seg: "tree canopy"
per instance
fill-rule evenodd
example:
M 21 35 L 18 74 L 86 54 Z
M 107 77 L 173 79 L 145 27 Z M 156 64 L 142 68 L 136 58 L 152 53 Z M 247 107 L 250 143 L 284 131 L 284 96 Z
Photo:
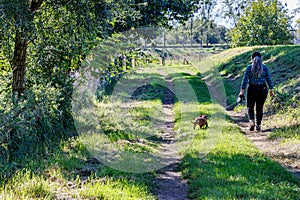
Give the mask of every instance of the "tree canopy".
M 83 62 L 91 50 L 98 45 L 102 48 L 106 48 L 103 41 L 111 39 L 114 34 L 129 30 L 136 27 L 151 26 L 167 26 L 170 20 L 184 21 L 197 9 L 198 1 L 184 0 L 161 0 L 157 1 L 147 0 L 26 0 L 0 0 L 0 110 L 1 118 L 0 122 L 1 130 L 0 140 L 8 147 L 0 147 L 0 152 L 5 151 L 9 156 L 22 155 L 20 151 L 27 153 L 34 150 L 34 145 L 28 145 L 47 141 L 76 134 L 73 124 L 71 101 L 73 90 L 73 78 L 70 73 L 83 67 Z M 107 70 L 102 70 L 108 74 L 117 72 L 115 70 Z M 98 62 L 99 69 L 107 67 Z M 122 62 L 115 62 L 116 65 Z
M 65 0 L 60 1 L 48 0 L 0 0 L 1 49 L 3 49 L 3 55 L 9 60 L 13 74 L 12 91 L 22 93 L 25 89 L 25 69 L 29 70 L 32 68 L 40 73 L 52 72 L 54 68 L 62 70 L 66 73 L 73 67 L 76 67 L 81 57 L 84 57 L 85 52 L 92 48 L 96 38 L 102 38 L 109 37 L 112 33 L 124 31 L 134 27 L 162 25 L 166 26 L 169 20 L 175 19 L 181 21 L 186 20 L 197 6 L 197 1 L 183 0 L 170 1 L 170 0 L 153 1 L 147 0 L 118 0 L 114 1 L 102 0 L 92 0 L 88 1 L 78 0 L 69 1 Z
M 290 21 L 291 19 L 288 15 L 287 9 L 283 6 L 281 2 L 277 0 L 260 0 L 251 3 L 247 8 L 235 27 L 231 30 L 230 34 L 232 39 L 233 46 L 243 46 L 266 45 L 271 45 L 288 44 L 292 42 L 291 25 Z

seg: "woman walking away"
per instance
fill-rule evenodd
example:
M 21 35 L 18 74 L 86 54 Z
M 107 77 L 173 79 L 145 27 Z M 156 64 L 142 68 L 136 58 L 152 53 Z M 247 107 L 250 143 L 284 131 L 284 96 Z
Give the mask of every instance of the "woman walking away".
M 243 95 L 249 82 L 249 85 L 247 91 L 247 102 L 248 112 L 250 124 L 250 131 L 254 131 L 255 126 L 254 111 L 254 105 L 256 108 L 256 129 L 259 133 L 261 130 L 261 123 L 263 116 L 263 107 L 268 94 L 268 86 L 270 90 L 270 96 L 273 97 L 273 85 L 268 68 L 262 63 L 262 58 L 260 52 L 254 52 L 251 57 L 252 63 L 246 69 L 241 85 L 240 96 Z

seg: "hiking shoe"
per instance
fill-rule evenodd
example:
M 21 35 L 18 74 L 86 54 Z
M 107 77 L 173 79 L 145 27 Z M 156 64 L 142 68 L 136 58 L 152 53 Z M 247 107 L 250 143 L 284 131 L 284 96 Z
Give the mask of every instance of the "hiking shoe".
M 253 131 L 254 131 L 255 124 L 253 120 L 250 120 L 250 129 L 248 130 Z
M 256 127 L 256 131 L 259 132 L 261 132 L 261 128 L 260 125 L 257 125 Z

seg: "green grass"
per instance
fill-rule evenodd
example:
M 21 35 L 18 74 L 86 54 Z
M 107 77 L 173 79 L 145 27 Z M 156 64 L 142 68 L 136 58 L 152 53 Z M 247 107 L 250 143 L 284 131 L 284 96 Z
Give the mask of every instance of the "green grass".
M 183 66 L 179 65 L 161 67 L 155 66 L 127 75 L 120 88 L 117 84 L 111 96 L 104 97 L 101 101 L 95 101 L 95 107 L 84 109 L 82 115 L 77 116 L 79 130 L 91 130 L 87 134 L 45 147 L 43 156 L 29 155 L 19 160 L 15 160 L 9 164 L 1 165 L 0 199 L 54 199 L 60 197 L 68 198 L 99 199 L 156 199 L 153 194 L 155 178 L 153 159 L 143 160 L 136 167 L 144 170 L 148 168 L 150 172 L 146 173 L 132 173 L 118 170 L 120 166 L 126 168 L 128 164 L 125 160 L 136 159 L 131 156 L 137 153 L 156 154 L 161 144 L 161 131 L 157 125 L 163 121 L 164 117 L 161 110 L 167 88 L 164 79 L 158 72 L 165 72 L 174 81 L 174 92 L 176 96 L 174 109 L 176 137 L 178 144 L 182 144 L 179 152 L 183 158 L 180 168 L 184 176 L 188 181 L 190 199 L 298 199 L 300 195 L 299 182 L 279 164 L 263 155 L 245 137 L 238 128 L 228 121 L 223 107 L 210 98 L 208 82 L 220 81 L 220 77 L 213 75 L 218 69 L 224 79 L 228 103 L 234 101 L 237 93 L 244 67 L 249 63 L 251 52 L 255 49 L 262 51 L 267 65 L 270 67 L 275 82 L 279 100 L 267 101 L 269 122 L 284 124 L 275 128 L 271 136 L 272 139 L 283 138 L 287 141 L 296 143 L 300 141 L 299 134 L 299 105 L 295 104 L 298 100 L 297 93 L 289 92 L 295 86 L 296 92 L 300 81 L 294 77 L 299 74 L 299 66 L 298 57 L 299 47 L 281 47 L 258 47 L 231 49 L 215 55 L 194 66 L 190 65 Z M 100 159 L 101 163 L 95 160 L 95 153 L 87 143 L 94 142 L 108 142 L 124 156 L 111 158 L 120 159 L 119 166 L 110 164 Z M 194 130 L 191 121 L 200 114 L 210 115 L 208 129 Z M 285 79 L 280 78 L 283 71 L 281 67 L 287 67 L 292 65 L 292 70 L 286 70 Z M 277 103 L 282 100 L 286 101 L 283 105 Z M 291 101 L 286 100 L 291 96 Z
M 107 180 L 104 182 L 100 180 L 99 181 L 94 179 L 92 183 L 85 184 L 83 188 L 81 188 L 78 196 L 82 198 L 103 199 L 113 200 L 118 199 L 130 200 L 139 199 L 156 199 L 152 195 L 147 192 L 147 188 L 139 183 L 137 183 L 133 181 L 129 181 L 126 179 L 120 179 L 116 181 L 112 180 Z M 76 197 L 75 194 L 74 197 Z
M 175 104 L 175 129 L 183 133 L 190 134 L 192 139 L 187 148 L 181 150 L 183 157 L 181 168 L 184 178 L 188 179 L 189 189 L 189 199 L 295 199 L 299 198 L 300 192 L 297 180 L 286 170 L 276 162 L 265 156 L 248 140 L 244 136 L 239 129 L 228 121 L 221 106 L 217 104 L 210 103 L 207 94 L 207 88 L 199 78 L 196 72 L 187 74 L 184 69 L 175 68 L 176 74 L 171 74 L 174 78 L 175 90 L 182 94 L 183 100 Z M 213 116 L 209 121 L 209 129 L 198 130 L 193 131 L 190 120 L 201 113 Z M 184 80 L 185 78 L 192 88 L 197 88 L 192 95 L 187 92 L 187 86 Z M 205 75 L 210 74 L 207 70 Z M 187 97 L 186 101 L 183 97 Z
M 93 99 L 95 106 L 91 107 L 83 108 L 77 116 L 77 127 L 81 134 L 79 137 L 70 139 L 69 141 L 63 141 L 55 147 L 51 145 L 44 155 L 40 155 L 39 159 L 32 155 L 15 161 L 10 165 L 1 166 L 0 199 L 55 199 L 63 195 L 64 198 L 75 198 L 124 199 L 155 199 L 151 192 L 154 187 L 153 182 L 155 178 L 155 174 L 153 171 L 148 173 L 134 173 L 126 172 L 126 168 L 131 166 L 124 166 L 125 172 L 117 170 L 118 166 L 111 165 L 100 158 L 100 163 L 93 158 L 98 156 L 88 144 L 88 142 L 96 142 L 107 141 L 126 156 L 129 156 L 135 153 L 145 153 L 154 154 L 159 145 L 161 131 L 157 125 L 163 117 L 161 113 L 162 100 L 161 95 L 165 90 L 163 78 L 159 75 L 146 72 L 138 74 L 133 74 L 127 77 L 127 88 L 113 93 L 116 96 L 121 95 L 130 96 L 131 88 L 135 88 L 139 84 L 146 85 L 145 78 L 151 77 L 148 84 L 153 86 L 153 90 L 145 91 L 141 91 L 139 95 L 140 99 L 136 100 L 133 98 L 128 100 L 106 97 L 100 102 Z M 129 160 L 133 157 L 122 157 Z M 127 141 L 124 143 L 116 143 L 119 141 Z M 144 166 L 136 166 L 145 170 Z M 91 130 L 96 135 L 91 135 Z M 88 133 L 82 132 L 85 130 L 90 132 Z M 27 169 L 19 171 L 20 168 Z
M 246 140 L 239 130 L 231 125 L 227 125 L 222 134 L 219 138 L 213 150 L 209 153 L 205 159 L 200 159 L 197 145 L 185 155 L 182 164 L 182 170 L 185 178 L 189 180 L 190 190 L 190 198 L 193 199 L 298 199 L 300 192 L 297 182 L 293 176 L 277 163 L 262 155 L 253 145 L 250 141 Z M 194 143 L 201 143 L 201 138 Z
M 272 134 L 270 135 L 270 139 L 274 139 L 281 138 L 290 139 L 288 138 L 297 139 L 299 142 L 300 140 L 300 125 L 298 124 L 294 126 L 285 127 L 274 130 Z
M 269 69 L 274 83 L 275 97 L 267 99 L 265 109 L 265 116 L 271 118 L 264 122 L 270 129 L 274 130 L 269 137 L 272 139 L 287 138 L 299 140 L 299 121 L 300 81 L 299 77 L 300 71 L 300 46 L 266 46 L 264 47 L 246 47 L 227 50 L 219 54 L 213 56 L 212 60 L 215 60 L 214 67 L 219 71 L 223 78 L 226 89 L 226 96 L 228 105 L 232 104 L 236 99 L 239 92 L 241 82 L 246 66 L 251 63 L 250 60 L 251 53 L 255 51 L 260 51 L 263 57 L 264 63 Z
M 7 185 L 4 189 L 0 191 L 0 198 L 9 200 L 9 199 L 13 200 L 14 199 L 49 199 L 54 198 L 53 190 L 57 189 L 57 186 L 51 186 L 49 182 L 42 177 L 31 173 L 29 171 L 23 170 L 25 171 L 19 171 L 8 181 Z
M 105 199 L 114 199 L 114 197 L 118 199 L 153 199 L 151 192 L 153 188 L 152 184 L 155 178 L 155 174 L 151 173 L 135 174 L 118 171 L 106 166 L 101 163 L 93 161 L 93 157 L 82 142 L 80 138 L 62 142 L 59 148 L 47 156 L 47 160 L 36 160 L 32 158 L 28 158 L 20 161 L 19 165 L 23 164 L 24 170 L 13 171 L 12 167 L 9 172 L 4 173 L 8 176 L 2 178 L 0 189 L 0 199 L 14 200 L 17 199 L 55 199 L 62 195 L 66 198 L 85 198 L 102 197 Z M 5 178 L 7 181 L 3 182 Z

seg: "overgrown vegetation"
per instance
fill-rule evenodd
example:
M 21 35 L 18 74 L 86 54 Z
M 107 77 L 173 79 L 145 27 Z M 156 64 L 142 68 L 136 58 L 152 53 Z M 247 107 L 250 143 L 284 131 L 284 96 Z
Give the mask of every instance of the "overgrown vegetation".
M 160 74 L 151 74 L 145 71 L 144 73 L 131 75 L 129 79 L 133 82 L 137 79 L 144 80 L 145 77 L 153 77 L 147 85 L 141 85 L 132 96 L 132 102 L 114 102 L 109 96 L 103 97 L 102 101 L 95 100 L 96 110 L 85 110 L 86 116 L 75 116 L 77 130 L 80 135 L 74 138 L 49 143 L 44 150 L 38 149 L 33 154 L 26 157 L 14 157 L 12 165 L 5 164 L 1 165 L 1 173 L 2 179 L 0 193 L 0 197 L 6 199 L 34 199 L 79 198 L 130 199 L 155 199 L 151 192 L 155 186 L 153 184 L 155 177 L 155 173 L 149 169 L 149 174 L 144 171 L 150 164 L 145 161 L 145 167 L 140 169 L 145 173 L 136 173 L 124 172 L 115 165 L 110 165 L 107 160 L 111 157 L 101 157 L 101 152 L 94 152 L 89 142 L 95 142 L 94 137 L 85 132 L 80 132 L 80 127 L 90 127 L 86 131 L 97 131 L 96 126 L 101 126 L 101 131 L 96 140 L 108 140 L 117 149 L 122 153 L 136 153 L 155 154 L 159 145 L 161 131 L 156 124 L 164 118 L 160 112 L 164 97 L 165 90 L 164 81 Z M 93 121 L 89 119 L 92 113 Z M 39 145 L 31 148 L 41 148 Z M 145 90 L 145 88 L 152 88 L 152 90 Z M 127 117 L 129 112 L 131 117 Z M 133 83 L 132 87 L 136 87 Z
M 35 160 L 28 158 L 27 162 L 23 159 L 16 162 L 11 168 L 20 168 L 22 164 L 22 169 L 3 177 L 4 173 L 2 173 L 2 180 L 0 188 L 0 195 L 1 199 L 13 200 L 14 199 L 47 199 L 70 198 L 89 198 L 122 199 L 131 199 L 135 198 L 146 199 L 155 199 L 149 192 L 152 187 L 152 184 L 155 177 L 153 173 L 139 174 L 134 174 L 122 172 L 105 166 L 95 159 L 87 150 L 78 137 L 76 140 L 72 139 L 68 141 L 61 142 L 52 154 L 48 156 L 47 160 Z M 8 170 L 4 168 L 2 170 Z

